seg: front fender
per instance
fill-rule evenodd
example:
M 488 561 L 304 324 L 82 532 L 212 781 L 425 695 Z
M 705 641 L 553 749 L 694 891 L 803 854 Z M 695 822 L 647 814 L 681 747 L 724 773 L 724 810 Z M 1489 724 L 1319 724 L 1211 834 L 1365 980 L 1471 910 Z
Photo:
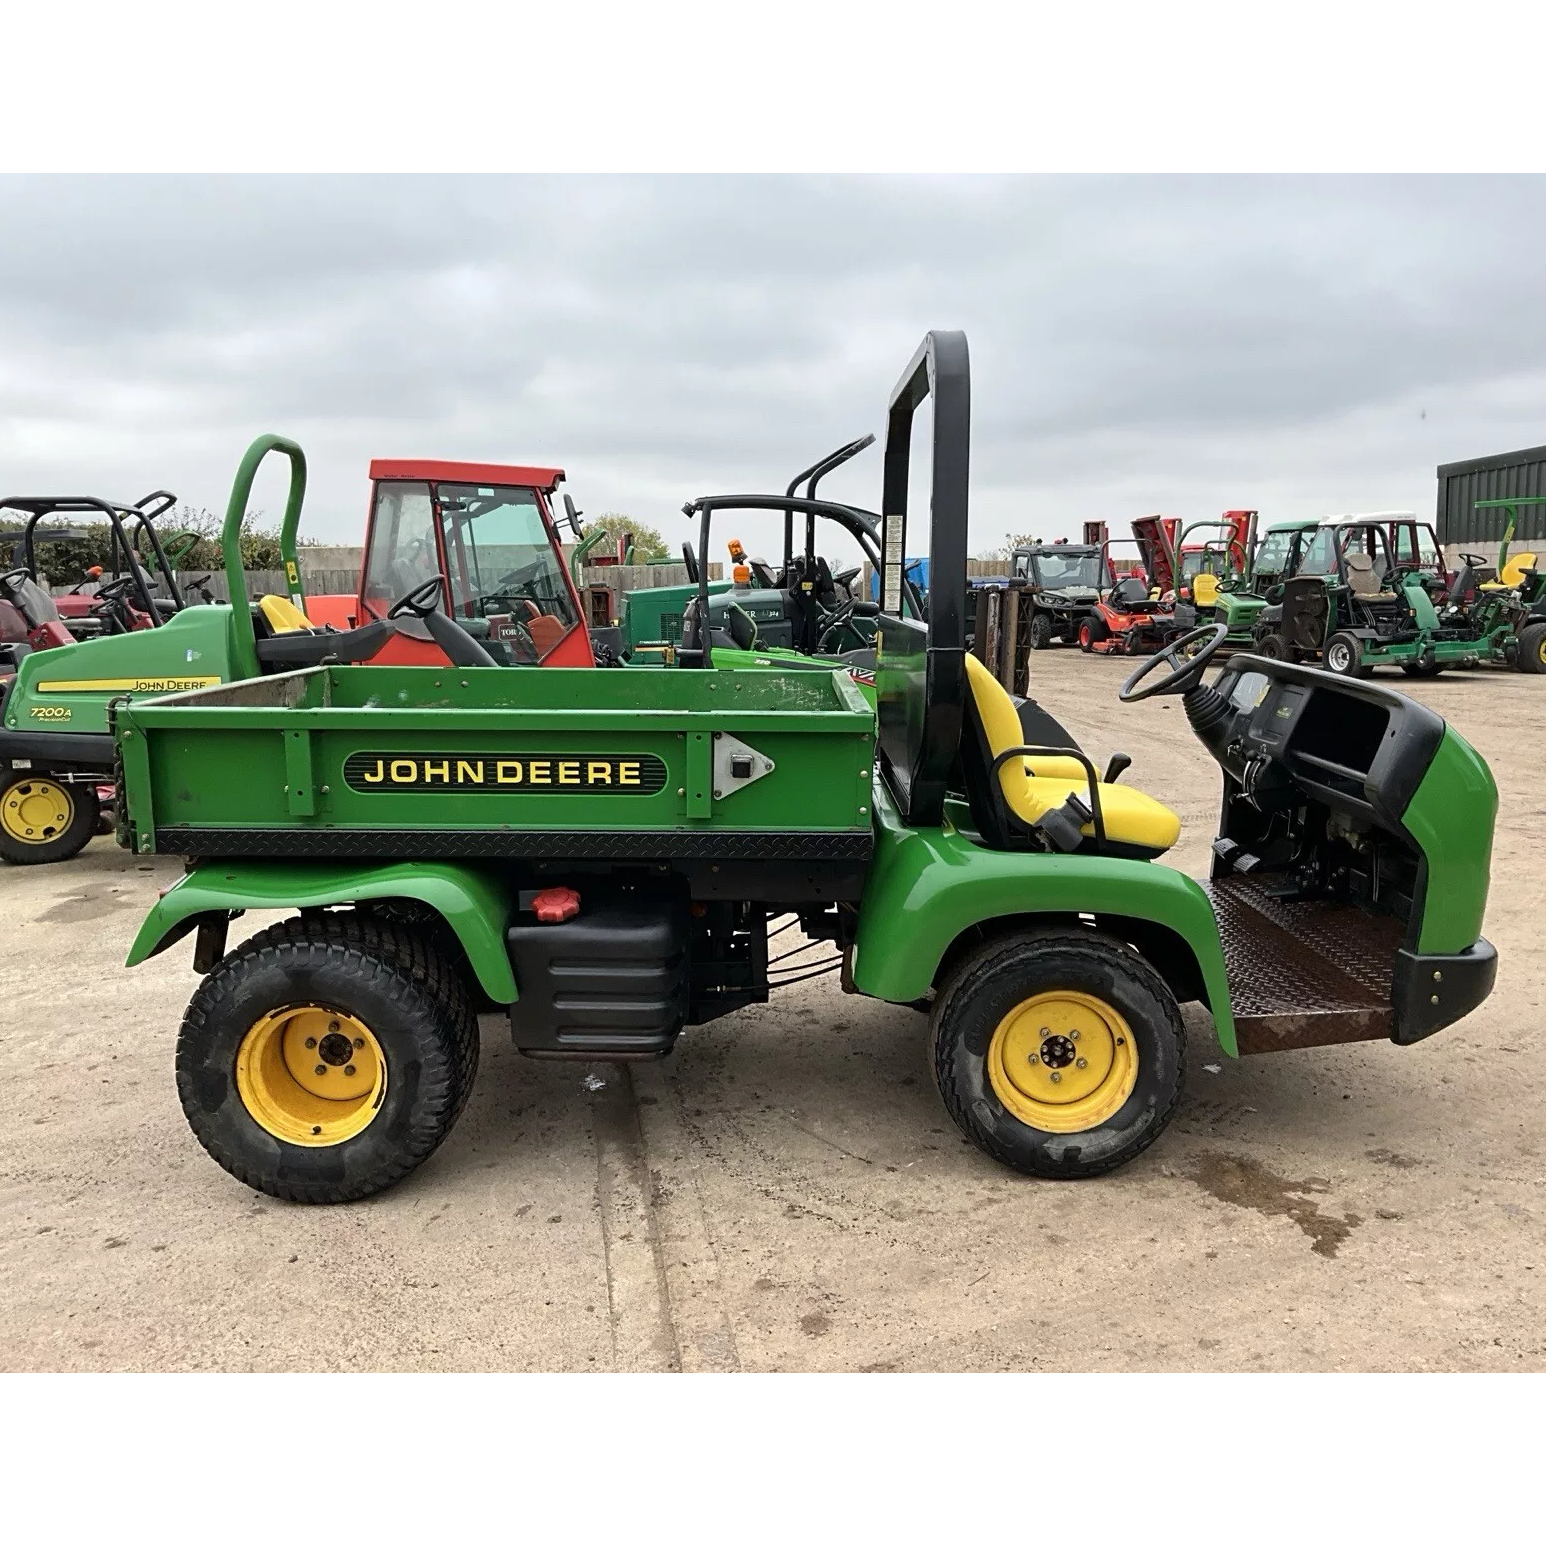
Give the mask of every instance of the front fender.
M 949 947 L 965 930 L 1000 919 L 1052 914 L 1141 920 L 1171 930 L 1193 953 L 1222 1049 L 1231 1056 L 1237 1052 L 1229 989 L 1216 919 L 1202 888 L 1191 877 L 1161 864 L 1117 858 L 1001 851 L 979 847 L 951 829 L 916 829 L 903 826 L 876 779 L 876 853 L 862 899 L 852 965 L 853 986 L 866 995 L 894 1002 L 910 1002 L 927 994 Z
M 297 909 L 396 898 L 416 900 L 436 910 L 453 930 L 483 991 L 497 1003 L 513 1003 L 518 995 L 504 937 L 512 906 L 511 894 L 483 870 L 455 864 L 428 862 L 357 866 L 345 864 L 290 864 L 261 861 L 208 862 L 189 872 L 159 898 L 136 935 L 125 965 L 133 967 L 181 938 L 200 915 L 238 910 Z

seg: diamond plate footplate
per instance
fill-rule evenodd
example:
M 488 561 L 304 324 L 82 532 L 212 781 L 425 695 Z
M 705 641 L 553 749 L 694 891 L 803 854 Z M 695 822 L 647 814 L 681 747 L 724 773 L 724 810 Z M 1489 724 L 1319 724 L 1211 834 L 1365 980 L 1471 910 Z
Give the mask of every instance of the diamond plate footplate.
M 1370 915 L 1353 906 L 1320 899 L 1286 901 L 1266 895 L 1266 887 L 1281 880 L 1233 876 L 1204 883 L 1217 918 L 1232 998 L 1239 1052 L 1245 1054 L 1389 1037 L 1395 1025 L 1390 996 L 1394 960 L 1404 935 L 1404 925 L 1394 917 Z

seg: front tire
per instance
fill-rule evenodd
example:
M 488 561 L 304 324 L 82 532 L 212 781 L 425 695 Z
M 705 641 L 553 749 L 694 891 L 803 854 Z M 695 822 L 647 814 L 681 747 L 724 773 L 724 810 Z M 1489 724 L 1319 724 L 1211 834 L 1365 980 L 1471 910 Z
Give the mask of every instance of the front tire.
M 98 800 L 95 785 L 70 783 L 28 770 L 13 770 L 0 775 L 0 858 L 9 864 L 32 865 L 60 862 L 80 853 L 98 829 Z
M 1156 971 L 1122 943 L 1082 930 L 1046 930 L 989 943 L 963 962 L 937 997 L 931 1024 L 936 1085 L 953 1120 L 969 1140 L 999 1162 L 1023 1173 L 1053 1179 L 1080 1179 L 1103 1174 L 1133 1159 L 1158 1137 L 1175 1112 L 1184 1080 L 1185 1032 L 1176 1000 Z
M 1028 627 L 1028 645 L 1031 650 L 1041 650 L 1047 648 L 1052 639 L 1053 628 L 1051 616 L 1044 612 L 1037 612 L 1031 617 Z
M 1546 674 L 1546 623 L 1532 623 L 1524 628 L 1519 635 L 1516 662 L 1518 670 L 1530 674 Z
M 1370 673 L 1370 669 L 1364 662 L 1361 642 L 1354 634 L 1339 630 L 1326 641 L 1321 662 L 1328 672 L 1350 678 L 1366 678 Z
M 1270 660 L 1287 660 L 1291 658 L 1291 653 L 1286 642 L 1280 634 L 1270 632 L 1254 642 L 1252 648 L 1253 653 Z
M 255 936 L 221 961 L 198 988 L 183 1019 L 176 1056 L 178 1094 L 194 1135 L 216 1162 L 248 1186 L 278 1198 L 306 1203 L 355 1201 L 391 1186 L 423 1162 L 445 1140 L 470 1093 L 478 1055 L 477 1025 L 460 976 L 412 932 L 364 919 L 325 915 L 288 920 Z
M 1104 641 L 1109 635 L 1109 630 L 1102 619 L 1096 616 L 1083 618 L 1079 626 L 1078 641 L 1080 649 L 1086 653 L 1094 652 L 1096 645 Z

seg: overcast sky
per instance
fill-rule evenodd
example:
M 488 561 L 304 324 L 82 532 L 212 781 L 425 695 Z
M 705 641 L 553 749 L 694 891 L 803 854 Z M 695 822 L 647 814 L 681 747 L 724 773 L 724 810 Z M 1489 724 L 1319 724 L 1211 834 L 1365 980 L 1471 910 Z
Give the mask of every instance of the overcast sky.
M 288 433 L 306 448 L 312 477 L 303 533 L 326 541 L 359 541 L 373 454 L 558 463 L 581 509 L 624 511 L 682 538 L 681 501 L 699 493 L 772 489 L 836 444 L 881 427 L 888 390 L 927 327 L 965 328 L 974 366 L 972 549 L 994 546 L 1006 531 L 1072 536 L 1091 517 L 1124 532 L 1132 516 L 1156 511 L 1197 519 L 1240 505 L 1274 517 L 1363 508 L 1433 508 L 1435 463 L 1546 442 L 1546 181 L 1484 178 L 416 179 L 0 179 L 0 482 L 11 492 L 95 492 L 126 499 L 163 484 L 193 505 L 222 509 L 241 450 L 260 431 Z M 878 448 L 825 485 L 836 496 L 879 505 Z M 772 519 L 736 524 L 753 548 L 773 549 Z M 277 477 L 254 502 L 278 513 Z

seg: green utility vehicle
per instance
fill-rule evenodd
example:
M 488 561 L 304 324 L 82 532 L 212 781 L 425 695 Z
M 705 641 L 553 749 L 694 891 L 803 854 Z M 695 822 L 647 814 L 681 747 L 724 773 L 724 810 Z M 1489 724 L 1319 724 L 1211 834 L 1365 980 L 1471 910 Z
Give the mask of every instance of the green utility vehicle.
M 1207 883 L 1157 862 L 1180 835 L 1178 816 L 1121 777 L 1131 759 L 1115 756 L 1102 775 L 1077 747 L 1027 744 L 1009 696 L 965 647 L 969 378 L 964 334 L 929 333 L 890 397 L 882 505 L 893 572 L 905 544 L 914 413 L 932 395 L 929 619 L 901 616 L 899 575 L 884 573 L 875 713 L 843 670 L 722 670 L 711 634 L 669 671 L 318 667 L 118 707 L 124 841 L 137 852 L 184 855 L 189 872 L 156 902 L 130 949 L 131 967 L 192 934 L 198 986 L 177 1040 L 177 1086 L 189 1123 L 212 1157 L 251 1187 L 300 1202 L 355 1200 L 393 1184 L 437 1149 L 464 1106 L 494 1013 L 530 1057 L 602 1060 L 661 1057 L 683 1032 L 821 971 L 840 971 L 843 990 L 930 1011 L 930 1062 L 945 1106 L 970 1141 L 1012 1169 L 1056 1179 L 1095 1176 L 1139 1155 L 1169 1123 L 1183 1090 L 1185 1001 L 1204 1003 L 1228 1055 L 1369 1039 L 1417 1042 L 1473 1010 L 1492 989 L 1496 953 L 1481 935 L 1496 792 L 1485 762 L 1435 714 L 1391 691 L 1286 663 L 1239 655 L 1203 682 L 1225 629 L 1200 629 L 1141 663 L 1120 691 L 1124 702 L 1173 693 L 1223 774 L 1223 811 Z M 252 907 L 297 914 L 229 948 L 229 923 Z M 828 959 L 769 948 L 784 913 Z
M 1442 623 L 1468 631 L 1485 659 L 1533 674 L 1546 674 L 1546 574 L 1540 570 L 1537 553 L 1527 552 L 1509 555 L 1517 523 L 1519 506 L 1546 504 L 1546 496 L 1477 501 L 1477 509 L 1498 508 L 1508 512 L 1496 566 L 1476 555 L 1464 554 L 1440 618 Z
M 1324 517 L 1302 554 L 1296 574 L 1283 584 L 1281 606 L 1264 613 L 1257 623 L 1256 650 L 1272 658 L 1319 663 L 1333 674 L 1363 678 L 1377 665 L 1394 665 L 1413 676 L 1434 676 L 1450 665 L 1475 666 L 1484 657 L 1475 632 L 1462 617 L 1441 618 L 1439 608 L 1449 601 L 1442 560 L 1431 528 L 1406 511 Z
M 1296 520 L 1272 523 L 1254 544 L 1248 537 L 1247 548 L 1250 555 L 1246 573 L 1237 580 L 1220 582 L 1215 598 L 1213 620 L 1226 626 L 1230 646 L 1251 647 L 1257 642 L 1258 625 L 1271 623 L 1279 614 L 1284 582 L 1292 578 L 1319 525 L 1317 521 Z
M 240 466 L 221 536 L 233 603 L 189 603 L 153 523 L 154 511 L 95 499 L 2 501 L 7 507 L 99 513 L 108 520 L 126 573 L 100 586 L 93 603 L 106 617 L 120 616 L 111 632 L 22 653 L 13 677 L 0 678 L 0 859 L 17 864 L 55 863 L 77 854 L 97 829 L 97 788 L 111 781 L 115 753 L 108 723 L 109 705 L 122 697 L 176 692 L 321 662 L 366 660 L 384 644 L 397 625 L 389 618 L 344 633 L 312 627 L 303 613 L 295 541 L 305 484 L 305 462 L 299 447 L 275 435 L 256 440 Z M 241 526 L 258 464 L 273 449 L 291 459 L 291 485 L 280 539 L 291 595 L 247 599 L 240 549 Z M 18 569 L 0 579 L 22 601 L 48 596 Z M 140 559 L 151 558 L 160 584 Z

